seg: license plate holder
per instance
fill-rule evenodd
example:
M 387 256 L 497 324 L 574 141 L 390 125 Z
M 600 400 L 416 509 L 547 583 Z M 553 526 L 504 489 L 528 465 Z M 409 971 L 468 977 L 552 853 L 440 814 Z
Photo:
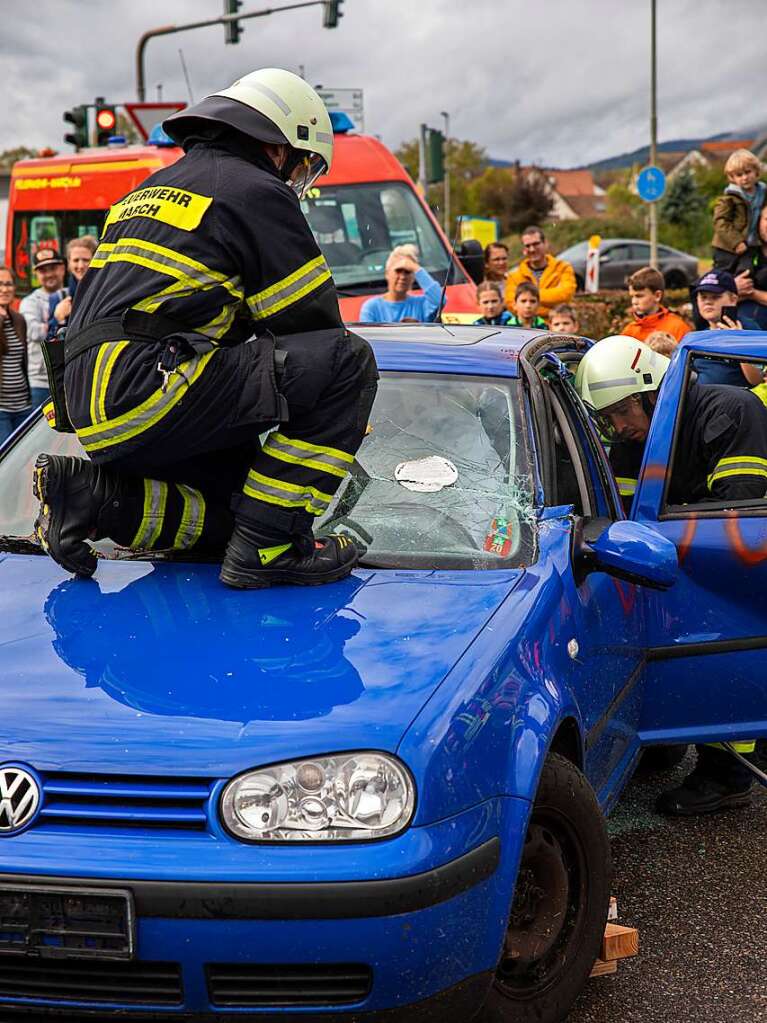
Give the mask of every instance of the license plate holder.
M 54 958 L 131 960 L 135 955 L 135 912 L 132 891 L 119 889 L 1 883 L 0 888 L 0 952 Z

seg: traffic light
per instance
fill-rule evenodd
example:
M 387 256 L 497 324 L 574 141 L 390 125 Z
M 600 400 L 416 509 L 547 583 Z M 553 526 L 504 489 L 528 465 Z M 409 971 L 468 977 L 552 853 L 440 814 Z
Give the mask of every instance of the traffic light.
M 225 42 L 228 44 L 234 44 L 239 42 L 240 36 L 243 31 L 240 22 L 236 20 L 224 23 L 225 33 Z M 242 0 L 224 0 L 224 15 L 235 15 L 242 5 Z
M 109 138 L 115 134 L 116 124 L 116 114 L 114 106 L 106 104 L 102 98 L 97 98 L 95 102 L 95 124 L 96 146 L 103 146 L 107 144 Z
M 343 0 L 324 0 L 323 15 L 323 27 L 328 28 L 334 28 L 338 26 L 338 21 L 343 15 L 341 8 Z
M 88 109 L 87 105 L 79 105 L 65 112 L 63 116 L 64 121 L 72 124 L 74 130 L 64 136 L 64 141 L 74 146 L 77 150 L 88 146 L 89 142 L 88 135 Z
M 445 139 L 442 131 L 430 128 L 426 128 L 425 151 L 426 177 L 428 183 L 432 184 L 444 180 L 444 151 Z

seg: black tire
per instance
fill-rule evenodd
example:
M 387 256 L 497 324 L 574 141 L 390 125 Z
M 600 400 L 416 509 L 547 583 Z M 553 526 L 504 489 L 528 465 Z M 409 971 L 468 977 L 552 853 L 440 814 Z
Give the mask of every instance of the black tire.
M 611 856 L 605 821 L 592 789 L 579 769 L 559 755 L 551 754 L 544 766 L 526 837 L 504 946 L 490 993 L 477 1019 L 483 1023 L 557 1023 L 564 1019 L 587 980 L 600 949 L 608 911 L 611 875 Z
M 581 293 L 584 289 L 584 278 L 577 274 L 575 275 L 577 291 Z
M 687 744 L 678 744 L 663 746 L 649 746 L 643 752 L 638 768 L 639 774 L 652 774 L 671 770 L 679 765 L 686 755 L 688 748 Z

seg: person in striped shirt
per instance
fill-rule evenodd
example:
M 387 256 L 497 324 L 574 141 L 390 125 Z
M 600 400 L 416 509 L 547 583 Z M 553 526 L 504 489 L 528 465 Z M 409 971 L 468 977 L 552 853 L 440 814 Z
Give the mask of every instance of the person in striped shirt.
M 10 307 L 15 295 L 15 283 L 12 271 L 3 266 L 0 270 L 0 445 L 17 428 L 31 412 L 31 400 L 27 372 L 26 327 L 25 318 Z

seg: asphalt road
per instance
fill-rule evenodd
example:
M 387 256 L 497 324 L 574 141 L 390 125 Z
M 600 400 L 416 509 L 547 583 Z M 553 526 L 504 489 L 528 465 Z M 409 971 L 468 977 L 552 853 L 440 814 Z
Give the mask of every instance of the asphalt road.
M 614 866 L 613 892 L 618 900 L 619 922 L 639 928 L 640 948 L 638 958 L 620 961 L 617 974 L 591 979 L 568 1018 L 568 1023 L 758 1023 L 767 1020 L 767 789 L 757 788 L 751 808 L 696 819 L 672 820 L 658 816 L 652 808 L 656 794 L 683 777 L 693 763 L 690 756 L 676 771 L 633 780 L 609 820 Z

